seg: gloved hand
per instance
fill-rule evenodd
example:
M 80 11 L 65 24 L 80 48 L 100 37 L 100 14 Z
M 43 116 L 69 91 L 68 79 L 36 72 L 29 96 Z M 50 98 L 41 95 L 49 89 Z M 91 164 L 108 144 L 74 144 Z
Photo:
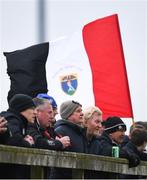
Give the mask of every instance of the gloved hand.
M 127 158 L 129 162 L 129 168 L 134 167 L 135 167 L 140 164 L 140 160 L 139 156 L 132 152 L 126 149 L 123 149 L 124 153 L 124 158 Z

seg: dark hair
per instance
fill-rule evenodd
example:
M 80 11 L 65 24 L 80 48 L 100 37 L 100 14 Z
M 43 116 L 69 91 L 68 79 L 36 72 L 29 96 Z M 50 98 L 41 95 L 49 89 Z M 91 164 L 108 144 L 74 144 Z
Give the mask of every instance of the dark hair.
M 141 129 L 147 130 L 147 122 L 139 121 L 135 122 L 130 128 L 130 134 L 131 134 L 133 130 L 137 128 L 138 130 L 138 128 Z
M 147 131 L 145 129 L 135 128 L 132 132 L 130 138 L 131 136 L 131 142 L 137 146 L 139 146 L 143 145 L 143 143 L 147 142 Z

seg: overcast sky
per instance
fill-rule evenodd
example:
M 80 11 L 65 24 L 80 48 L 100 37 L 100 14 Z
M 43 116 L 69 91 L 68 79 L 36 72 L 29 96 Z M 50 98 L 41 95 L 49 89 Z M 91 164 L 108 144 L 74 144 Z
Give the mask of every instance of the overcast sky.
M 147 36 L 147 1 L 135 0 L 137 1 L 130 0 L 126 1 L 122 0 L 113 1 L 109 0 L 69 0 L 45 0 L 45 9 L 46 13 L 45 20 L 45 41 L 55 40 L 64 36 L 69 36 L 76 31 L 82 26 L 94 20 L 113 14 L 117 13 L 119 18 L 120 27 L 125 58 L 130 90 L 133 109 L 135 120 L 147 120 L 147 66 L 146 62 Z M 0 36 L 1 41 L 0 48 L 0 59 L 1 57 L 0 66 L 0 110 L 5 110 L 7 107 L 7 95 L 10 85 L 10 81 L 6 72 L 7 70 L 5 58 L 2 53 L 5 51 L 11 51 L 23 48 L 39 42 L 38 34 L 39 36 L 38 2 L 40 1 L 34 0 L 0 0 Z

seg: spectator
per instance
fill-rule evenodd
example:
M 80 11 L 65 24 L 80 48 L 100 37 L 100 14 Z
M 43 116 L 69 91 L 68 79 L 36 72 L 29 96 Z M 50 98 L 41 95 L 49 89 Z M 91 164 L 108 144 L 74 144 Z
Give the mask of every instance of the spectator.
M 39 98 L 34 98 L 33 100 L 36 106 L 36 119 L 34 124 L 29 124 L 27 132 L 28 132 L 28 134 L 32 136 L 35 142 L 35 147 L 39 148 L 55 150 L 61 150 L 70 145 L 70 141 L 69 137 L 65 136 L 66 137 L 57 137 L 56 133 L 52 131 L 50 133 L 50 130 L 53 118 L 54 118 L 52 106 L 51 105 L 47 99 Z
M 137 121 L 133 123 L 130 128 L 129 135 L 125 135 L 124 140 L 123 138 L 123 143 L 121 143 L 122 148 L 123 147 L 130 141 L 130 137 L 133 130 L 137 128 L 138 129 L 142 129 L 147 130 L 147 123 L 142 121 Z
M 128 143 L 123 147 L 123 149 L 129 151 L 129 152 L 134 154 L 134 153 L 138 156 L 139 156 L 142 161 L 147 161 L 147 153 L 144 153 L 144 150 L 147 145 L 147 132 L 145 128 L 143 127 L 138 126 L 138 127 L 136 126 L 135 128 L 131 130 L 130 139 Z M 127 175 L 123 175 L 122 178 L 129 179 L 127 178 L 132 179 L 145 179 L 147 178 L 143 176 Z
M 135 122 L 134 122 L 130 128 L 130 133 L 129 131 L 130 135 L 131 135 L 131 134 L 134 130 L 135 128 L 139 129 L 137 128 L 147 130 L 147 123 L 142 121 L 137 121 Z
M 41 98 L 48 99 L 51 105 L 52 105 L 53 111 L 53 115 L 54 117 L 52 121 L 52 125 L 53 127 L 56 121 L 56 118 L 55 117 L 58 113 L 58 109 L 57 104 L 54 98 L 53 97 L 48 95 L 49 94 L 43 93 L 39 93 L 37 96 L 37 98 Z
M 107 156 L 112 156 L 112 147 L 114 146 L 119 147 L 119 157 L 126 158 L 129 160 L 129 167 L 133 167 L 138 165 L 140 161 L 139 157 L 134 154 L 135 153 L 130 153 L 130 152 L 126 150 L 122 150 L 121 146 L 120 148 L 122 141 L 123 143 L 124 135 L 125 137 L 126 126 L 122 120 L 118 117 L 114 116 L 115 117 L 111 117 L 107 118 L 107 119 L 104 124 L 105 128 L 105 129 L 100 139 L 102 150 L 102 155 Z M 113 174 L 103 174 L 104 175 L 103 178 L 112 178 L 116 178 L 116 175 L 113 176 Z M 110 175 L 110 177 L 108 176 Z
M 130 136 L 130 140 L 126 145 L 125 147 L 124 145 L 124 149 L 126 149 L 133 153 L 137 154 L 140 158 L 141 160 L 146 161 L 147 161 L 147 153 L 144 153 L 145 148 L 147 145 L 147 133 L 146 129 L 142 128 L 134 128 L 134 130 L 132 130 Z
M 99 108 L 94 106 L 90 106 L 89 108 L 85 109 L 84 113 L 83 111 L 84 117 L 84 125 L 87 129 L 86 133 L 88 144 L 88 152 L 89 154 L 93 154 L 100 155 L 101 153 L 101 145 L 99 141 L 99 136 L 101 135 L 102 121 L 102 112 Z M 99 177 L 99 172 L 93 171 L 87 171 L 89 170 L 85 171 L 85 178 L 88 179 L 98 179 Z
M 34 139 L 35 143 L 35 147 L 44 149 L 57 150 L 62 150 L 70 145 L 70 140 L 68 136 L 61 137 L 57 137 L 53 127 L 52 126 L 52 122 L 54 118 L 53 110 L 51 105 L 48 99 L 38 98 L 34 98 L 33 100 L 36 106 L 36 119 L 34 124 L 30 124 L 28 127 L 28 134 L 30 134 Z M 44 178 L 48 178 L 50 174 L 50 168 L 44 168 L 45 174 Z
M 88 142 L 88 148 L 89 146 L 88 150 L 90 154 L 98 154 L 99 156 L 100 152 L 100 145 L 98 137 L 101 135 L 102 121 L 102 112 L 99 108 L 94 106 L 90 106 L 89 108 L 85 109 L 84 114 L 84 126 L 87 128 L 86 133 L 87 138 Z
M 34 141 L 32 137 L 26 134 L 26 131 L 28 122 L 33 123 L 35 118 L 35 106 L 31 97 L 27 95 L 21 94 L 15 94 L 9 102 L 9 108 L 8 110 L 1 113 L 0 115 L 3 116 L 4 116 L 8 123 L 8 127 L 9 133 L 10 134 L 7 138 L 5 142 L 5 144 L 9 145 L 27 147 L 31 147 L 34 145 Z M 1 178 L 8 179 L 20 179 L 29 178 L 30 176 L 30 171 L 29 166 L 18 165 L 12 164 L 4 164 L 0 167 L 1 169 L 1 175 L 0 173 Z
M 7 140 L 6 144 L 10 145 L 26 147 L 31 147 L 34 143 L 33 138 L 30 136 L 26 134 L 26 130 L 28 122 L 33 123 L 34 123 L 35 117 L 35 106 L 31 97 L 27 95 L 21 94 L 15 94 L 9 102 L 9 109 L 6 111 L 1 112 L 1 114 L 0 115 L 5 117 L 5 118 L 8 122 L 8 127 L 10 134 L 9 138 Z
M 87 147 L 86 132 L 84 128 L 82 127 L 83 125 L 83 116 L 82 107 L 80 103 L 70 100 L 62 103 L 60 107 L 60 114 L 62 119 L 57 121 L 55 125 L 55 129 L 56 133 L 62 136 L 70 136 L 71 146 L 70 146 L 64 149 L 67 151 L 83 153 L 87 153 Z M 70 179 L 72 178 L 72 174 L 71 169 L 56 168 L 52 170 L 52 173 L 51 178 L 54 179 L 68 179 L 66 178 Z

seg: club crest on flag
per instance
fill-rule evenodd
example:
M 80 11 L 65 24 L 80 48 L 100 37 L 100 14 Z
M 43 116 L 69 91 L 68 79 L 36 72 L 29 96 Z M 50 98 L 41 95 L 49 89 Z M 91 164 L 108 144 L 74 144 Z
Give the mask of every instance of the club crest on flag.
M 62 76 L 61 75 L 60 80 L 62 89 L 66 94 L 71 96 L 72 95 L 76 92 L 78 84 L 77 74 L 70 74 Z

